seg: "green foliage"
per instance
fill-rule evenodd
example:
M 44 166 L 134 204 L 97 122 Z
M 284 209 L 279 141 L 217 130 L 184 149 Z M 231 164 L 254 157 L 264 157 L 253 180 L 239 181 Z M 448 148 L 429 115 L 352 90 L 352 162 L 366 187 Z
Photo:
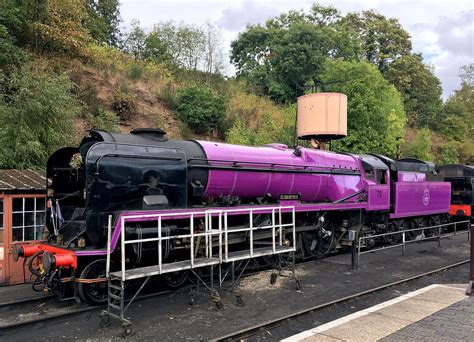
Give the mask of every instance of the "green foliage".
M 391 62 L 405 55 L 410 53 L 412 46 L 409 33 L 401 26 L 398 19 L 392 18 L 388 19 L 384 16 L 371 10 L 358 13 L 350 13 L 341 21 L 347 30 L 355 32 L 362 42 L 362 46 L 366 60 L 373 64 L 383 73 L 388 67 Z
M 233 124 L 230 129 L 226 133 L 226 141 L 232 144 L 245 145 L 254 145 L 255 137 L 256 134 L 250 130 L 248 126 L 242 121 L 238 119 Z
M 455 164 L 459 162 L 459 154 L 457 150 L 454 146 L 448 144 L 441 149 L 441 156 L 438 161 L 438 164 L 444 165 L 445 164 Z
M 396 87 L 401 94 L 403 98 L 405 110 L 411 126 L 423 127 L 426 126 L 435 127 L 439 119 L 438 116 L 442 105 L 441 98 L 442 91 L 440 81 L 434 74 L 432 69 L 423 63 L 423 57 L 419 54 L 407 54 L 391 62 L 384 73 L 385 78 Z
M 134 58 L 138 59 L 142 57 L 144 48 L 145 46 L 146 34 L 140 26 L 140 22 L 137 20 L 133 20 L 131 23 L 131 29 L 127 36 L 126 36 L 124 40 L 123 49 L 134 56 Z
M 21 46 L 30 46 L 34 45 L 34 38 L 35 36 L 32 25 L 35 20 L 43 16 L 45 10 L 46 4 L 45 0 L 38 1 L 32 0 L 16 1 L 18 0 L 2 0 L 0 3 L 0 25 L 5 27 L 15 42 Z
M 120 22 L 120 2 L 117 0 L 86 0 L 85 2 L 87 13 L 86 26 L 90 33 L 93 39 L 99 43 L 104 43 L 110 46 L 118 47 L 120 40 L 120 30 L 119 26 Z
M 412 157 L 420 159 L 426 161 L 433 161 L 434 157 L 431 150 L 432 146 L 430 132 L 429 128 L 421 128 L 418 132 L 415 138 L 411 141 L 406 142 L 402 147 L 402 153 L 403 157 Z
M 164 102 L 169 109 L 173 109 L 177 108 L 178 104 L 178 97 L 177 92 L 174 86 L 171 82 L 167 82 L 169 83 L 159 88 L 156 94 L 158 100 Z
M 126 85 L 122 84 L 113 91 L 111 95 L 111 104 L 110 106 L 113 111 L 118 117 L 119 119 L 124 121 L 132 118 L 136 113 L 137 102 L 136 97 L 129 89 Z
M 111 132 L 118 132 L 119 130 L 118 126 L 119 120 L 117 116 L 114 112 L 100 108 L 93 114 L 89 113 L 86 115 L 86 119 L 91 129 L 96 129 L 105 130 Z
M 0 24 L 0 70 L 4 70 L 8 69 L 13 66 L 17 66 L 18 65 L 25 60 L 26 56 L 22 49 L 18 48 L 14 43 L 14 39 L 8 32 L 5 26 Z
M 383 154 L 394 157 L 404 133 L 404 128 L 406 119 L 401 100 L 399 95 L 395 88 L 386 81 L 378 70 L 372 65 L 366 62 L 349 62 L 341 60 L 327 61 L 327 64 L 321 78 L 324 83 L 331 84 L 327 90 L 346 94 L 348 98 L 348 137 L 333 143 L 333 147 L 337 150 L 361 153 L 370 152 Z M 345 75 L 349 81 L 342 83 L 333 82 L 339 80 L 340 75 Z
M 314 5 L 309 13 L 291 11 L 268 21 L 265 26 L 257 25 L 248 26 L 245 32 L 240 33 L 238 37 L 231 45 L 231 60 L 237 70 L 238 75 L 246 78 L 255 85 L 259 93 L 270 97 L 277 102 L 294 102 L 297 96 L 302 95 L 307 84 L 319 84 L 320 74 L 327 57 L 351 59 L 357 59 L 359 52 L 359 40 L 349 31 L 345 30 L 340 23 L 338 11 L 333 8 Z
M 89 62 L 93 65 L 104 71 L 105 74 L 109 75 L 115 73 L 122 73 L 127 75 L 131 79 L 147 79 L 163 80 L 165 81 L 169 79 L 171 74 L 164 66 L 153 61 L 146 61 L 135 59 L 131 56 L 116 49 L 105 45 L 89 44 L 87 48 L 87 54 Z
M 86 48 L 91 38 L 88 31 L 83 24 L 87 17 L 87 13 L 83 2 L 76 0 L 47 0 L 45 7 L 44 16 L 33 22 L 33 28 L 38 38 L 36 44 L 38 49 L 58 52 L 76 56 L 84 56 L 86 53 Z
M 230 87 L 230 98 L 227 112 L 226 125 L 229 127 L 226 133 L 226 141 L 233 144 L 254 145 L 261 145 L 271 143 L 283 143 L 292 146 L 294 137 L 296 108 L 295 105 L 283 106 L 276 105 L 268 99 L 260 97 L 254 94 L 246 93 L 244 84 L 233 82 Z
M 2 168 L 32 168 L 45 167 L 46 161 L 50 154 L 71 141 L 74 124 L 73 118 L 82 111 L 78 102 L 71 94 L 72 84 L 66 75 L 57 76 L 38 71 L 38 65 L 28 65 L 12 73 L 9 79 L 3 79 L 4 85 L 9 91 L 1 94 L 0 103 L 0 164 Z
M 180 137 L 182 139 L 191 139 L 193 138 L 193 134 L 191 130 L 185 123 L 181 123 L 179 131 Z
M 474 163 L 474 83 L 470 79 L 469 72 L 469 67 L 465 67 L 461 75 L 462 81 L 461 87 L 454 92 L 443 105 L 438 116 L 436 127 L 438 133 L 442 134 L 443 143 L 436 147 L 439 152 L 439 159 L 447 159 L 446 154 L 450 152 L 450 159 L 453 154 L 452 151 L 456 151 L 458 158 L 461 163 Z M 448 152 L 444 151 L 449 148 Z
M 218 129 L 222 120 L 225 115 L 227 103 L 225 97 L 217 94 L 208 88 L 199 86 L 191 86 L 178 91 L 179 104 L 177 108 L 177 112 L 180 118 L 196 133 L 209 133 Z

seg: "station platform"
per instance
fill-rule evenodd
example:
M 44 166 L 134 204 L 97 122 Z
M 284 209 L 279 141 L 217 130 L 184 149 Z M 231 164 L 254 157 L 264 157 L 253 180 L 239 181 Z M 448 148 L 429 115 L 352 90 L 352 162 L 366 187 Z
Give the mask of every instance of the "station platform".
M 284 339 L 284 342 L 302 341 L 306 342 L 327 341 L 423 341 L 444 341 L 449 340 L 454 341 L 474 341 L 474 299 L 465 295 L 466 284 L 433 284 L 390 300 L 346 316 Z

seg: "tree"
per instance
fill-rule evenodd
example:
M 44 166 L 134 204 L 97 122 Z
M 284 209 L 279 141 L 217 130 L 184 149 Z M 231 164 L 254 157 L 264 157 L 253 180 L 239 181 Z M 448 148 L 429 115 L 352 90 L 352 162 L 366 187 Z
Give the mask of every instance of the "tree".
M 321 76 L 322 82 L 328 84 L 326 91 L 338 92 L 346 94 L 348 98 L 348 137 L 331 143 L 336 150 L 364 153 L 368 152 L 379 153 L 395 157 L 404 132 L 404 128 L 406 119 L 401 99 L 395 87 L 387 82 L 374 66 L 366 62 L 351 62 L 340 60 L 330 60 L 325 63 L 324 71 Z M 339 82 L 341 75 L 346 75 L 346 81 Z
M 432 146 L 430 132 L 429 128 L 422 128 L 417 132 L 416 136 L 413 141 L 410 141 L 403 145 L 402 146 L 402 151 L 403 157 L 412 157 L 417 158 L 424 161 L 433 161 L 434 157 L 431 151 Z
M 0 24 L 0 70 L 7 72 L 11 70 L 11 66 L 16 66 L 23 62 L 27 55 L 19 48 L 14 44 L 15 42 L 14 38 L 9 34 L 5 26 Z
M 86 53 L 85 48 L 90 40 L 90 36 L 88 31 L 83 24 L 87 18 L 87 13 L 83 2 L 78 0 L 47 0 L 44 16 L 33 22 L 33 28 L 37 34 L 38 40 L 36 45 L 39 50 L 46 50 L 64 53 L 71 55 L 82 55 Z
M 411 126 L 423 127 L 426 126 L 434 127 L 439 119 L 438 116 L 442 104 L 441 97 L 442 92 L 440 80 L 434 75 L 433 70 L 424 63 L 421 54 L 406 54 L 390 63 L 384 72 L 384 76 L 390 83 L 394 85 L 401 94 L 404 102 L 404 107 Z
M 333 58 L 358 59 L 360 49 L 358 40 L 353 34 L 342 27 L 339 20 L 340 16 L 338 11 L 332 7 L 313 5 L 308 15 L 301 11 L 291 11 L 269 20 L 265 26 L 258 25 L 248 26 L 245 32 L 240 33 L 238 37 L 231 45 L 231 62 L 235 65 L 238 75 L 247 79 L 256 86 L 258 93 L 272 97 L 276 102 L 294 102 L 297 96 L 304 94 L 304 85 L 318 83 L 321 70 L 327 57 Z
M 146 43 L 146 34 L 140 26 L 140 22 L 137 20 L 132 20 L 131 25 L 131 30 L 126 37 L 124 41 L 123 49 L 127 52 L 131 54 L 137 59 L 142 57 L 143 55 Z
M 120 30 L 119 25 L 121 20 L 120 17 L 120 4 L 119 0 L 86 0 L 86 8 L 88 16 L 87 15 L 86 25 L 93 39 L 100 43 L 105 43 L 116 48 L 120 42 Z
M 461 78 L 462 80 L 461 87 L 452 94 L 443 105 L 438 118 L 438 123 L 436 126 L 437 131 L 442 135 L 442 141 L 437 148 L 440 149 L 440 160 L 453 160 L 457 157 L 461 163 L 474 163 L 474 84 L 472 81 L 472 64 L 462 68 Z
M 390 63 L 403 56 L 410 53 L 412 46 L 409 33 L 401 26 L 398 19 L 392 18 L 388 19 L 384 16 L 373 11 L 364 11 L 357 13 L 348 13 L 342 20 L 342 24 L 350 31 L 356 31 L 362 42 L 362 47 L 366 60 L 373 64 L 384 74 Z
M 218 74 L 222 73 L 224 60 L 222 53 L 222 46 L 223 42 L 222 33 L 218 27 L 208 21 L 204 27 L 204 41 L 205 53 L 203 59 L 203 70 L 207 75 L 214 74 Z
M 32 168 L 45 167 L 47 159 L 52 152 L 71 141 L 74 136 L 70 129 L 74 127 L 73 118 L 82 111 L 78 102 L 71 94 L 73 84 L 66 75 L 50 76 L 39 70 L 39 65 L 27 65 L 15 71 L 8 80 L 3 80 L 2 86 L 9 90 L 1 94 L 0 101 L 0 167 L 5 168 Z
M 192 86 L 180 90 L 178 94 L 179 104 L 177 108 L 177 112 L 180 118 L 196 133 L 209 133 L 219 128 L 221 122 L 225 115 L 227 105 L 226 100 L 224 97 L 217 94 L 210 89 L 199 86 Z

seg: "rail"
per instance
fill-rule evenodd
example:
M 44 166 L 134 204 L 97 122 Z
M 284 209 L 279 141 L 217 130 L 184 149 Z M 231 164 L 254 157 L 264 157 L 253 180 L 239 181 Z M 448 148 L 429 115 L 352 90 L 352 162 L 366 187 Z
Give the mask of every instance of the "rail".
M 120 227 L 121 231 L 120 250 L 121 270 L 117 272 L 110 272 L 112 224 L 109 220 L 107 251 L 107 276 L 120 276 L 122 281 L 140 277 L 139 269 L 126 270 L 126 246 L 130 244 L 136 244 L 157 242 L 158 262 L 154 267 L 153 274 L 161 274 L 246 259 L 262 256 L 296 251 L 295 208 L 294 206 L 279 206 L 271 208 L 271 218 L 267 225 L 255 225 L 255 216 L 268 210 L 268 208 L 255 208 L 216 210 L 211 209 L 200 212 L 129 215 L 125 215 L 121 217 Z M 125 229 L 127 221 L 137 222 L 137 219 L 143 222 L 157 221 L 157 237 L 127 240 Z M 190 244 L 189 253 L 189 258 L 185 260 L 166 262 L 163 252 L 163 244 L 176 239 L 188 240 Z M 163 218 L 171 219 L 176 218 L 182 219 L 188 220 L 188 227 L 189 231 L 184 234 L 174 235 L 163 234 Z M 233 251 L 229 250 L 229 237 L 235 234 L 248 234 L 248 248 Z M 271 230 L 271 242 L 270 247 L 257 247 L 258 243 L 254 238 L 255 232 L 264 230 Z M 235 228 L 228 225 L 228 214 L 248 216 L 248 226 Z M 204 216 L 204 225 L 199 232 L 195 220 Z M 283 212 L 289 210 L 290 216 L 289 222 L 283 222 Z M 205 255 L 198 257 L 196 251 L 204 244 Z M 292 233 L 292 242 L 284 238 L 284 234 Z M 148 276 L 151 269 L 147 269 L 142 276 Z
M 432 241 L 437 239 L 438 243 L 438 247 L 441 247 L 441 239 L 442 239 L 462 234 L 467 234 L 468 241 L 470 241 L 470 226 L 468 229 L 460 231 L 456 228 L 460 224 L 470 224 L 469 219 L 464 221 L 454 222 L 443 224 L 424 227 L 420 227 L 385 233 L 367 236 L 357 237 L 357 243 L 353 245 L 352 252 L 353 257 L 352 260 L 352 268 L 357 269 L 360 263 L 360 256 L 364 254 L 373 253 L 378 251 L 401 247 L 402 249 L 402 255 L 405 255 L 406 249 L 406 245 L 411 243 L 430 240 Z M 362 241 L 370 240 L 370 239 L 387 237 L 388 236 L 394 236 L 399 239 L 401 239 L 401 243 L 384 246 L 377 248 L 373 248 L 366 250 L 361 250 L 367 245 Z M 407 240 L 407 233 L 418 232 L 424 233 L 428 230 L 437 233 L 429 236 L 424 234 L 425 237 L 411 240 Z M 443 229 L 454 226 L 453 232 L 443 234 Z

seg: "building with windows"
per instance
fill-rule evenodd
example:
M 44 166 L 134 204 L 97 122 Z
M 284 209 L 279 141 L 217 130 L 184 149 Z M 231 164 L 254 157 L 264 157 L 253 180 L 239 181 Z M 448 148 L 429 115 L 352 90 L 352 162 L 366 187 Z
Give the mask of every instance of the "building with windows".
M 40 240 L 42 236 L 46 218 L 46 177 L 44 171 L 22 170 L 0 170 L 0 285 L 12 285 L 29 281 L 30 275 L 27 266 L 20 262 L 15 262 L 12 258 L 11 252 L 14 245 L 19 244 L 31 243 L 31 241 Z

